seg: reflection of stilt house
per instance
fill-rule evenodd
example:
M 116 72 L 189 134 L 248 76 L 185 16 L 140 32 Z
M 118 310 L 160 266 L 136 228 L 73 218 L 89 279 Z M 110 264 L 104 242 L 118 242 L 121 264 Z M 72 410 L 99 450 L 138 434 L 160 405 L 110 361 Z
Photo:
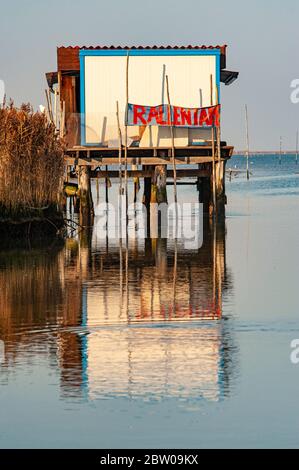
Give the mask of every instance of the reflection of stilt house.
M 128 268 L 120 265 L 120 250 L 104 244 L 91 251 L 91 241 L 82 235 L 79 241 L 69 240 L 65 251 L 46 253 L 39 251 L 27 253 L 2 253 L 0 267 L 0 287 L 3 294 L 0 299 L 0 336 L 7 344 L 7 356 L 13 362 L 20 354 L 32 361 L 32 354 L 44 355 L 60 372 L 62 392 L 67 395 L 80 396 L 87 390 L 90 397 L 123 395 L 144 396 L 149 393 L 156 397 L 174 396 L 189 397 L 202 396 L 210 400 L 217 400 L 228 392 L 234 355 L 233 334 L 228 326 L 230 322 L 219 322 L 222 315 L 222 295 L 227 289 L 231 289 L 231 282 L 225 261 L 225 231 L 218 228 L 217 232 L 207 229 L 203 248 L 198 251 L 184 251 L 181 246 L 167 245 L 165 240 L 147 240 L 139 246 L 130 246 Z M 180 321 L 210 320 L 190 328 L 184 328 Z M 152 323 L 170 327 L 166 328 L 147 328 Z M 28 291 L 34 301 L 28 304 Z M 35 348 L 23 347 L 34 342 Z M 136 322 L 140 323 L 138 328 L 130 327 Z

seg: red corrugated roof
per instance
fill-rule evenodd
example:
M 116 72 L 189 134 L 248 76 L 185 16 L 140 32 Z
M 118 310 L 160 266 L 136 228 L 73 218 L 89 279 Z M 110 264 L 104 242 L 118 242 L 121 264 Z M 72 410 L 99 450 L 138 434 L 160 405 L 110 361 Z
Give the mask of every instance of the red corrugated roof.
M 223 70 L 226 66 L 226 45 L 221 46 L 219 45 L 215 46 L 199 45 L 177 46 L 179 45 L 171 46 L 172 45 L 164 46 L 156 46 L 158 45 L 150 46 L 122 46 L 117 46 L 63 46 L 57 48 L 58 64 L 58 71 L 75 71 L 80 70 L 79 57 L 79 50 L 108 50 L 125 49 L 130 50 L 134 49 L 145 50 L 151 50 L 158 49 L 162 50 L 173 49 L 201 49 L 205 50 L 210 49 L 219 49 L 221 52 L 221 67 Z

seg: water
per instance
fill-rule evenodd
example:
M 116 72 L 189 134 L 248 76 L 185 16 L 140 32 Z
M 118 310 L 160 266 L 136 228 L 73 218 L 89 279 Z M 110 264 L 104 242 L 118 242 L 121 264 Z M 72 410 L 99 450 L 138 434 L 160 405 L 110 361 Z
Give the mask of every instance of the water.
M 120 251 L 118 244 L 84 236 L 67 239 L 65 245 L 56 244 L 14 249 L 10 247 L 0 252 L 0 339 L 5 343 L 0 360 L 0 447 L 97 447 L 101 448 L 154 447 L 212 448 L 219 447 L 299 447 L 299 366 L 291 364 L 291 341 L 299 337 L 298 286 L 299 272 L 298 171 L 293 156 L 284 156 L 281 166 L 275 156 L 258 156 L 251 159 L 252 180 L 248 183 L 243 174 L 227 182 L 228 205 L 226 226 L 205 229 L 202 249 L 187 250 L 180 242 L 141 240 L 130 242 L 127 271 L 125 250 Z M 196 200 L 195 188 L 179 188 L 179 198 Z M 235 157 L 229 162 L 229 167 L 246 168 L 245 158 Z M 124 266 L 120 270 L 120 257 Z

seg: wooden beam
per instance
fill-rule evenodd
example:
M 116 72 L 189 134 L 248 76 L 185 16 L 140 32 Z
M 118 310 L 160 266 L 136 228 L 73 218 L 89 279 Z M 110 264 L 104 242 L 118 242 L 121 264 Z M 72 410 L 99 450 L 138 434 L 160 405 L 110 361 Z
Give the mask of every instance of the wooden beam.
M 176 173 L 177 173 L 177 178 L 182 178 L 209 177 L 211 172 L 207 170 L 191 169 L 181 169 L 183 170 L 178 169 Z M 91 172 L 92 178 L 98 178 L 102 179 L 111 178 L 119 178 L 118 170 L 98 171 L 95 170 Z M 150 169 L 143 170 L 128 170 L 128 178 L 151 178 L 154 174 L 154 170 Z M 174 178 L 174 174 L 173 170 L 167 170 L 167 178 Z
M 67 156 L 65 158 L 65 164 L 70 165 L 89 166 L 93 167 L 109 165 L 110 166 L 118 166 L 118 159 L 114 158 L 103 157 L 83 158 L 79 158 Z M 171 159 L 166 161 L 164 159 L 156 158 L 150 158 L 150 157 L 134 159 L 128 157 L 128 165 L 152 165 L 171 164 Z M 176 165 L 187 164 L 199 164 L 210 163 L 214 160 L 211 157 L 194 156 L 190 157 L 176 157 Z M 222 160 L 226 160 L 224 157 Z

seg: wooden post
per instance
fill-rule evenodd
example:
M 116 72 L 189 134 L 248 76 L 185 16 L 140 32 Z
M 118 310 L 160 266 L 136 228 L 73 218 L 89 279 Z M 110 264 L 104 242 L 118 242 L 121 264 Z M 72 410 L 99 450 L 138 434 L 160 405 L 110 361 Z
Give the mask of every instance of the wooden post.
M 118 128 L 118 132 L 119 148 L 119 193 L 121 196 L 123 192 L 122 183 L 122 137 L 120 124 L 119 109 L 119 104 L 117 100 L 116 105 L 116 112 Z
M 151 197 L 150 220 L 150 231 L 153 238 L 157 238 L 161 232 L 164 238 L 167 229 L 167 214 L 163 205 L 167 205 L 167 165 L 156 165 L 152 178 L 151 191 Z
M 123 193 L 122 174 L 122 136 L 120 124 L 119 111 L 119 104 L 117 100 L 116 105 L 116 112 L 118 129 L 119 151 L 119 188 L 118 211 L 119 235 L 120 241 L 122 238 L 122 197 Z
M 174 127 L 172 122 L 171 109 L 171 104 L 169 86 L 168 75 L 166 75 L 167 96 L 168 102 L 168 116 L 171 134 L 171 138 L 172 148 L 171 146 L 172 154 L 172 158 L 174 177 L 174 200 L 176 207 L 176 218 L 177 216 L 177 184 L 176 186 L 177 181 L 176 170 L 175 153 L 174 132 Z
M 246 153 L 247 161 L 247 169 L 246 167 L 247 180 L 251 179 L 250 178 L 249 165 L 249 132 L 248 115 L 248 109 L 246 104 L 245 106 L 245 110 L 246 128 L 246 141 L 247 149 Z
M 106 175 L 105 182 L 105 193 L 106 199 L 105 197 L 106 203 L 107 205 L 109 201 L 109 190 L 108 192 L 109 186 L 109 180 L 108 176 L 107 176 Z M 108 175 L 108 166 L 106 164 L 106 174 Z
M 126 99 L 125 120 L 125 186 L 126 208 L 126 228 L 128 225 L 128 180 L 127 165 L 128 143 L 128 114 L 129 92 L 129 51 L 127 52 L 126 69 Z
M 151 177 L 144 177 L 144 185 L 143 204 L 145 205 L 146 211 L 146 224 L 147 236 L 149 239 L 150 235 L 150 213 L 151 193 L 151 183 L 152 185 Z M 148 169 L 152 169 L 151 165 L 147 167 L 143 166 L 143 171 L 146 167 Z
M 296 136 L 296 164 L 298 164 L 298 131 L 297 129 Z
M 151 193 L 151 202 L 159 204 L 166 203 L 167 205 L 167 165 L 156 165 L 154 173 L 152 178 Z
M 219 117 L 219 125 L 216 129 L 217 135 L 217 151 L 218 163 L 220 163 L 221 159 L 221 126 L 220 115 Z M 216 104 L 217 106 L 220 104 L 219 101 L 219 92 L 218 85 L 216 85 Z
M 283 163 L 282 162 L 282 137 L 280 137 L 280 147 L 279 160 L 279 164 Z
M 80 166 L 79 168 L 78 183 L 79 187 L 80 205 L 80 223 L 83 227 L 87 227 L 92 225 L 93 221 L 94 212 L 90 180 L 91 182 L 90 175 L 90 167 L 86 165 L 87 166 Z
M 57 102 L 58 92 L 55 88 L 54 93 L 54 108 L 55 124 L 55 129 L 57 132 L 58 125 L 58 121 L 57 106 Z
M 52 108 L 52 104 L 51 100 L 50 91 L 46 89 L 45 90 L 47 104 L 47 108 L 48 112 L 49 120 L 51 123 L 54 123 Z
M 61 115 L 60 122 L 60 138 L 62 139 L 64 138 L 65 130 L 65 101 L 62 101 Z
M 212 186 L 213 204 L 210 213 L 210 215 L 216 216 L 217 209 L 216 196 L 216 172 L 215 151 L 215 129 L 214 122 L 211 129 L 212 151 Z M 213 77 L 211 73 L 210 78 L 210 90 L 211 106 L 213 106 Z
M 210 206 L 211 198 L 211 192 L 212 190 L 210 182 L 211 181 L 211 177 L 206 178 L 206 177 L 201 179 L 201 180 L 200 200 L 203 205 L 203 211 L 205 216 L 210 216 L 211 212 L 211 204 Z
M 224 216 L 225 212 L 226 197 L 225 196 L 225 162 L 221 160 L 221 117 L 219 111 L 219 124 L 216 129 L 217 141 L 217 152 L 216 175 L 216 199 L 217 217 Z M 216 85 L 216 105 L 218 106 L 220 105 L 219 96 L 219 92 L 218 85 Z
M 97 204 L 99 204 L 99 180 L 98 173 L 97 171 L 96 180 L 96 188 L 97 200 Z
M 140 189 L 140 184 L 139 177 L 134 177 L 134 203 L 138 202 L 137 201 L 137 195 Z M 132 170 L 138 170 L 137 165 L 132 165 Z

